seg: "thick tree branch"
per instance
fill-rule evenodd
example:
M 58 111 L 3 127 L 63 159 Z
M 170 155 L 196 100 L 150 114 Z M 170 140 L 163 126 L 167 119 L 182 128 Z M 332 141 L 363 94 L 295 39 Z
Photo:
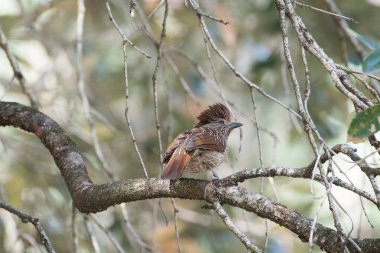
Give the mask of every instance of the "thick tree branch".
M 190 179 L 181 179 L 173 181 L 151 178 L 122 180 L 101 184 L 93 184 L 87 173 L 83 160 L 76 146 L 56 122 L 44 114 L 30 107 L 11 102 L 0 102 L 0 126 L 13 126 L 35 134 L 50 152 L 62 174 L 76 206 L 83 213 L 95 213 L 106 209 L 111 206 L 126 202 L 163 197 L 204 200 L 212 204 L 215 199 L 215 188 L 209 181 Z M 313 220 L 308 218 L 303 215 L 265 197 L 259 194 L 251 193 L 238 186 L 217 187 L 217 197 L 221 204 L 227 204 L 253 212 L 261 217 L 266 218 L 296 233 L 302 241 L 308 241 Z M 317 223 L 314 232 L 314 242 L 322 249 L 328 252 L 341 252 L 336 247 L 339 237 L 337 232 Z M 366 239 L 354 241 L 366 252 L 380 252 L 380 239 Z M 358 252 L 353 248 L 351 252 Z M 350 245 L 345 245 L 350 249 Z

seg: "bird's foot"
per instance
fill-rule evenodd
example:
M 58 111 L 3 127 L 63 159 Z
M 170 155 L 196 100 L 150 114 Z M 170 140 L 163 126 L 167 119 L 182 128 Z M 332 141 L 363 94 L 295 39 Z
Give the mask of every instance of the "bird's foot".
M 216 190 L 216 188 L 220 186 L 220 181 L 219 177 L 213 169 L 210 169 L 212 173 L 212 183 L 215 190 Z
M 214 181 L 215 180 L 219 180 L 219 177 L 213 169 L 210 169 L 212 173 L 212 180 Z

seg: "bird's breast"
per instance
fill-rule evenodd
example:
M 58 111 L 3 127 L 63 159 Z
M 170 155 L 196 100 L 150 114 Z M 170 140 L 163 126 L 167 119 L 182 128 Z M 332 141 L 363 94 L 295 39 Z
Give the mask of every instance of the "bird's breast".
M 185 171 L 195 173 L 205 171 L 218 166 L 224 161 L 226 154 L 225 152 L 220 152 L 209 150 L 202 149 L 198 149 L 194 151 L 194 152 L 188 165 L 186 166 Z

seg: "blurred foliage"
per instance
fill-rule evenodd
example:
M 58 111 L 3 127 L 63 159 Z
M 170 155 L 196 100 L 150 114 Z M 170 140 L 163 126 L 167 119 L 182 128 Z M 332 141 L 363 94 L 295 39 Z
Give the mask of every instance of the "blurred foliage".
M 371 73 L 380 70 L 380 49 L 378 48 L 370 53 L 366 58 L 363 63 L 363 71 L 367 73 Z
M 78 91 L 76 72 L 76 32 L 77 2 L 72 0 L 1 0 L 0 24 L 9 40 L 9 47 L 19 63 L 29 86 L 42 104 L 42 110 L 59 123 L 76 142 L 85 158 L 90 176 L 96 184 L 109 181 L 94 151 L 89 127 Z M 197 16 L 182 0 L 170 0 L 167 34 L 164 43 L 164 54 L 173 60 L 179 71 L 180 77 L 173 70 L 167 60 L 162 61 L 158 77 L 158 98 L 163 148 L 178 133 L 191 127 L 197 114 L 210 104 L 221 101 L 220 91 L 234 104 L 233 113 L 244 125 L 240 136 L 237 130 L 229 139 L 229 160 L 220 167 L 220 175 L 224 176 L 239 170 L 260 166 L 256 132 L 252 122 L 252 107 L 250 91 L 211 50 L 218 86 L 215 82 Z M 136 155 L 124 116 L 125 104 L 125 88 L 122 41 L 115 28 L 109 20 L 103 0 L 86 1 L 86 12 L 84 28 L 84 73 L 87 93 L 101 146 L 114 175 L 121 179 L 144 177 L 143 171 Z M 274 97 L 296 109 L 296 105 L 282 53 L 282 45 L 277 11 L 271 0 L 233 1 L 208 0 L 199 2 L 205 12 L 230 22 L 225 25 L 206 19 L 207 25 L 216 43 L 238 70 Z M 40 218 L 57 252 L 71 252 L 71 200 L 63 180 L 51 157 L 36 137 L 11 128 L 0 128 L 0 185 L 3 199 L 33 216 Z M 153 57 L 149 60 L 132 48 L 128 47 L 129 112 L 137 142 L 151 177 L 157 177 L 161 171 L 153 104 L 152 77 L 157 55 L 155 43 L 148 37 L 143 27 L 146 18 L 160 2 L 155 0 L 137 1 L 138 6 L 135 19 L 129 15 L 129 1 L 113 0 L 111 4 L 112 13 L 129 39 Z M 290 118 L 286 109 L 255 93 L 263 149 L 264 167 L 272 165 L 298 167 L 307 165 L 314 157 L 301 125 Z M 216 215 L 201 208 L 203 202 L 178 200 L 180 241 L 185 252 L 244 252 L 242 244 L 224 225 Z M 346 120 L 353 109 L 343 95 L 337 91 L 327 74 L 316 60 L 307 55 L 312 83 L 312 93 L 308 109 L 323 137 L 331 144 L 346 142 Z M 177 252 L 177 244 L 175 236 L 173 210 L 170 200 L 162 199 L 159 208 L 157 199 L 127 204 L 130 220 L 136 231 L 146 242 L 157 247 L 160 252 Z M 316 200 L 323 192 L 320 185 L 312 185 L 306 180 L 275 178 L 276 192 L 267 179 L 250 180 L 242 185 L 258 193 L 263 182 L 262 193 L 313 218 L 322 201 Z M 330 16 L 305 8 L 297 8 L 298 13 L 327 54 L 337 62 L 342 64 L 341 45 L 335 23 Z M 350 23 L 353 30 L 365 37 L 379 41 L 378 24 L 380 19 L 378 6 L 369 1 L 336 1 L 344 15 L 355 19 L 359 23 Z M 35 240 L 39 240 L 30 224 L 25 225 L 0 210 L 0 252 L 37 252 L 27 241 L 12 237 L 19 230 L 32 235 Z M 304 252 L 308 247 L 290 232 L 269 221 L 267 228 L 269 235 L 268 252 Z M 127 252 L 142 252 L 126 231 L 120 210 L 115 207 L 96 215 L 118 240 Z M 249 213 L 231 208 L 226 208 L 236 224 L 248 234 L 258 246 L 264 247 L 266 226 L 264 221 Z M 12 73 L 4 52 L 0 50 L 0 95 L 2 100 L 28 103 Z M 343 201 L 343 205 L 352 210 L 352 217 L 356 223 L 354 234 L 378 236 L 380 232 L 372 230 L 368 224 L 361 221 L 362 213 L 357 207 L 358 203 Z M 290 42 L 298 77 L 303 88 L 305 83 L 298 41 L 290 30 Z M 77 214 L 77 223 L 80 252 L 94 252 L 83 224 L 83 215 Z M 163 12 L 162 7 L 147 20 L 147 26 L 156 40 L 160 37 Z M 90 220 L 90 225 L 94 230 L 103 252 L 116 252 L 104 233 Z M 325 202 L 317 221 L 331 227 L 333 222 Z M 186 93 L 179 80 L 181 76 L 199 100 L 194 102 Z M 350 64 L 360 64 L 354 50 L 348 45 Z M 184 53 L 206 73 L 206 80 L 183 54 Z M 324 9 L 322 0 L 308 3 Z M 346 199 L 355 199 L 343 190 L 339 195 Z M 211 175 L 201 174 L 185 176 L 207 178 Z M 343 215 L 343 226 L 350 224 L 349 219 Z M 370 218 L 377 216 L 369 208 Z
M 364 138 L 369 136 L 370 135 L 375 133 L 380 130 L 380 124 L 379 120 L 380 114 L 380 105 L 377 105 L 358 113 L 352 121 L 348 130 L 348 133 L 351 137 L 356 138 Z
M 362 67 L 363 71 L 369 73 L 378 71 L 380 68 L 380 46 L 377 42 L 358 33 L 350 29 L 350 31 L 354 36 L 356 38 L 360 41 L 371 50 L 372 50 L 368 56 L 364 59 Z

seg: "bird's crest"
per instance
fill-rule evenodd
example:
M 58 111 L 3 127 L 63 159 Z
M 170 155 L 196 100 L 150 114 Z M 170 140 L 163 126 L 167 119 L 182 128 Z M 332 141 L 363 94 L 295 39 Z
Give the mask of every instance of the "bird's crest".
M 197 118 L 199 120 L 195 127 L 199 127 L 209 123 L 215 122 L 219 120 L 220 119 L 225 119 L 226 121 L 230 121 L 230 112 L 227 107 L 220 103 L 216 103 L 216 104 L 209 106 L 209 108 L 203 111 Z

